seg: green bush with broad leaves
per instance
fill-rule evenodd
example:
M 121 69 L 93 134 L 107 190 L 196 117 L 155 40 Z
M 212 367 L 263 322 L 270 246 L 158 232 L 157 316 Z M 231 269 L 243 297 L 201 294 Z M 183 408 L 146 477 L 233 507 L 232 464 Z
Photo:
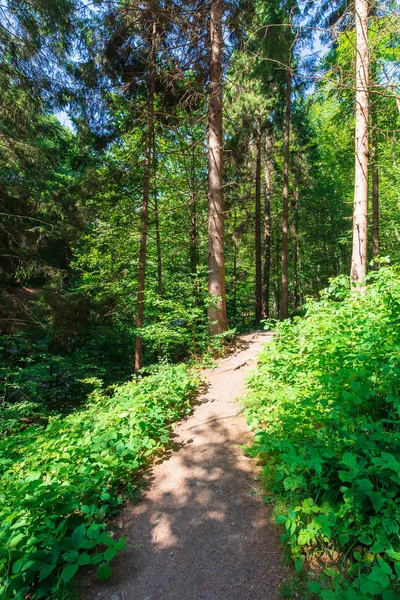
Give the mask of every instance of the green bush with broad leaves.
M 103 392 L 99 381 L 93 380 L 95 388 L 85 408 L 73 414 L 51 417 L 45 427 L 16 428 L 0 441 L 0 596 L 1 600 L 30 598 L 31 600 L 56 598 L 63 587 L 72 579 L 81 566 L 96 565 L 98 577 L 103 581 L 110 576 L 110 562 L 125 545 L 125 539 L 114 537 L 107 529 L 107 519 L 117 513 L 125 495 L 135 491 L 135 473 L 149 461 L 150 457 L 170 441 L 172 423 L 190 411 L 190 395 L 197 386 L 197 380 L 184 365 L 165 365 L 158 366 L 150 376 L 132 381 L 114 388 L 112 395 Z
M 279 508 L 277 520 L 284 528 L 283 538 L 289 546 L 297 570 L 301 571 L 305 563 L 312 566 L 306 597 L 328 600 L 400 599 L 400 274 L 398 268 L 383 263 L 378 273 L 370 274 L 365 295 L 348 291 L 348 279 L 334 280 L 318 301 L 309 302 L 305 317 L 282 323 L 273 342 L 265 347 L 257 370 L 251 378 L 247 412 L 249 423 L 256 432 L 253 454 L 262 456 L 267 485 Z

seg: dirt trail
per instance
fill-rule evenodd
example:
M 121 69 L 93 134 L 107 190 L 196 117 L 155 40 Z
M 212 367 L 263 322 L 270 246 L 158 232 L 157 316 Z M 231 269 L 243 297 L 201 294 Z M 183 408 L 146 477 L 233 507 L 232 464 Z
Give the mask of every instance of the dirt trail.
M 230 357 L 219 362 L 217 369 L 204 372 L 207 388 L 193 414 L 176 428 L 176 446 L 166 459 L 154 465 L 148 476 L 148 489 L 136 506 L 126 505 L 116 521 L 132 544 L 113 561 L 113 573 L 110 581 L 103 584 L 91 580 L 84 599 L 119 600 L 271 600 L 279 598 L 278 588 L 284 576 L 284 570 L 278 532 L 270 522 L 270 517 L 257 488 L 257 469 L 252 459 L 245 457 L 239 446 L 251 441 L 241 409 L 235 399 L 244 394 L 244 382 L 248 369 L 255 366 L 256 356 L 264 343 L 270 340 L 272 334 L 262 332 L 241 337 L 242 349 Z

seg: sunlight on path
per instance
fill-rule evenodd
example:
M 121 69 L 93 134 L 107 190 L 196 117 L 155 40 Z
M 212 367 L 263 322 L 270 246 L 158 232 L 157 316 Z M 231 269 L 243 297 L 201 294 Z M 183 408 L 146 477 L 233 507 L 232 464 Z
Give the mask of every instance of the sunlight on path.
M 153 466 L 147 476 L 148 490 L 136 506 L 127 505 L 116 520 L 121 532 L 129 538 L 131 547 L 120 554 L 114 562 L 112 579 L 104 585 L 90 579 L 84 599 L 117 600 L 271 600 L 279 598 L 278 588 L 284 576 L 284 570 L 278 532 L 270 522 L 270 516 L 257 489 L 257 470 L 253 460 L 245 457 L 239 445 L 249 442 L 250 438 L 240 406 L 234 399 L 244 394 L 244 382 L 248 369 L 255 366 L 255 358 L 264 343 L 271 339 L 271 333 L 261 332 L 242 336 L 242 349 L 234 355 L 220 362 L 217 369 L 204 372 L 207 388 L 191 416 L 176 428 L 175 447 L 168 457 Z

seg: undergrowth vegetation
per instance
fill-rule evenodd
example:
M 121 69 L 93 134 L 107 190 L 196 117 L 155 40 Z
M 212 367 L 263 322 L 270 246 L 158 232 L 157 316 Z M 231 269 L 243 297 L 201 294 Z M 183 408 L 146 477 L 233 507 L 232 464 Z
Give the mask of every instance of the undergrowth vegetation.
M 321 597 L 325 600 L 361 600 L 374 599 L 392 600 L 400 597 L 400 277 L 398 269 L 384 264 L 378 272 L 370 275 L 366 294 L 349 293 L 347 278 L 334 280 L 318 302 L 314 301 L 308 304 L 305 318 L 296 317 L 293 321 L 279 324 L 277 337 L 263 352 L 259 366 L 251 379 L 248 412 L 249 423 L 256 431 L 254 453 L 264 460 L 267 486 L 278 507 L 277 521 L 284 527 L 283 539 L 289 547 L 298 572 L 308 572 L 308 586 L 301 598 Z
M 126 542 L 107 531 L 107 519 L 116 513 L 124 498 L 135 491 L 135 473 L 169 442 L 172 428 L 172 423 L 190 411 L 190 396 L 197 386 L 197 379 L 185 365 L 161 365 L 155 368 L 150 376 L 104 390 L 99 380 L 93 379 L 86 382 L 94 388 L 85 407 L 67 416 L 54 415 L 43 425 L 25 423 L 15 419 L 8 420 L 8 430 L 3 429 L 0 441 L 0 594 L 1 600 L 18 599 L 61 598 L 65 587 L 82 565 L 96 565 L 98 577 L 103 581 L 110 576 L 110 562 Z

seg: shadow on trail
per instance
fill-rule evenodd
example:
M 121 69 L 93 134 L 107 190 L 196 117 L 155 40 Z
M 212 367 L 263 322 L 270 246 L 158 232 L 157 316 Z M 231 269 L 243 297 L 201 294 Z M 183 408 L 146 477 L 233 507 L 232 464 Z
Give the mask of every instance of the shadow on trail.
M 158 458 L 144 475 L 144 493 L 136 505 L 127 504 L 111 525 L 117 535 L 127 535 L 130 543 L 127 549 L 119 554 L 112 563 L 112 578 L 106 583 L 95 582 L 95 573 L 87 573 L 88 586 L 84 595 L 85 600 L 273 600 L 279 599 L 278 589 L 286 573 L 282 563 L 282 551 L 279 541 L 279 533 L 274 525 L 258 491 L 254 461 L 243 454 L 240 445 L 252 442 L 243 415 L 238 415 L 239 406 L 234 399 L 244 393 L 245 367 L 255 363 L 255 357 L 271 334 L 247 335 L 241 350 L 227 359 L 219 361 L 217 369 L 204 372 L 209 384 L 203 387 L 194 403 L 196 407 L 193 414 L 179 424 L 172 448 Z
M 130 540 L 130 547 L 115 561 L 110 589 L 101 591 L 100 599 L 143 600 L 256 600 L 277 598 L 277 586 L 280 582 L 276 559 L 271 560 L 271 554 L 281 554 L 275 529 L 266 520 L 265 509 L 256 494 L 254 478 L 249 461 L 235 445 L 244 438 L 241 425 L 217 421 L 207 424 L 207 435 L 215 441 L 200 443 L 188 453 L 186 445 L 168 459 L 174 468 L 157 473 L 157 492 L 146 496 L 135 507 L 125 509 L 120 523 Z M 203 427 L 199 425 L 194 436 L 201 436 Z M 175 483 L 174 472 L 180 476 Z M 114 589 L 113 581 L 119 581 Z M 149 472 L 149 481 L 153 479 Z

